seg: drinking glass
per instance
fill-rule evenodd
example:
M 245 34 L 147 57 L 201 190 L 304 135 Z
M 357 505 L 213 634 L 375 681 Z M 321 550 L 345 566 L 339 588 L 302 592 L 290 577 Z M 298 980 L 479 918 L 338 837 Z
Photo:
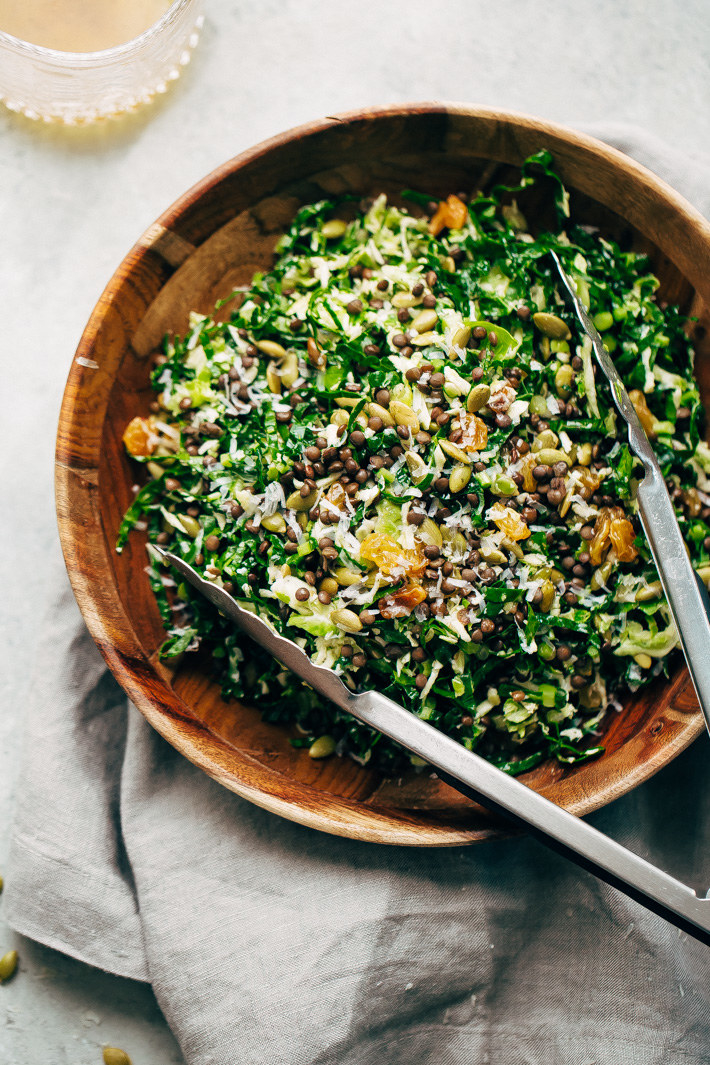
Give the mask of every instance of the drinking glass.
M 90 52 L 62 51 L 24 41 L 0 30 L 0 100 L 11 110 L 32 119 L 61 122 L 71 125 L 86 123 L 131 111 L 166 91 L 189 62 L 203 22 L 203 0 L 175 0 L 166 12 L 144 32 L 130 40 L 112 47 Z

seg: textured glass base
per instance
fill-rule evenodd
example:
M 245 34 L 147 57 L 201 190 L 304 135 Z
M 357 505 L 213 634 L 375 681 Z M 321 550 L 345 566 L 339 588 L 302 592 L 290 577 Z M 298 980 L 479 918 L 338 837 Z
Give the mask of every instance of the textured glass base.
M 76 125 L 116 116 L 135 110 L 159 94 L 164 94 L 189 62 L 203 23 L 202 0 L 176 0 L 164 16 L 139 37 L 113 48 L 89 53 L 62 52 L 34 45 L 0 32 L 0 101 L 11 110 L 32 119 Z

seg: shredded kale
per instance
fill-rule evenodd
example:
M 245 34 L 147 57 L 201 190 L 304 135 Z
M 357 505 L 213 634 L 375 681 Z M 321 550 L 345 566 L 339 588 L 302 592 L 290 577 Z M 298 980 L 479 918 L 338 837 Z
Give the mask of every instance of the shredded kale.
M 145 523 L 150 543 L 165 544 L 358 688 L 375 687 L 511 773 L 524 772 L 550 756 L 570 765 L 601 753 L 596 737 L 609 706 L 665 670 L 678 641 L 636 513 L 636 467 L 603 377 L 565 304 L 549 252 L 555 250 L 598 326 L 655 446 L 695 567 L 710 577 L 710 451 L 702 441 L 703 416 L 683 314 L 659 302 L 646 258 L 571 220 L 569 198 L 546 150 L 528 158 L 517 185 L 435 203 L 419 192 L 404 192 L 398 205 L 381 196 L 366 204 L 347 197 L 303 206 L 280 241 L 273 266 L 220 308 L 235 307 L 226 321 L 193 314 L 187 336 L 167 338 L 152 373 L 158 413 L 134 418 L 125 432 L 126 448 L 151 475 L 125 515 L 117 541 L 121 551 L 133 526 Z M 293 727 L 296 748 L 330 735 L 335 750 L 395 774 L 407 758 L 394 744 L 338 711 L 238 633 L 209 603 L 152 561 L 151 580 L 168 633 L 162 654 L 173 659 L 201 648 L 211 653 L 225 696 L 257 702 L 267 720 Z M 549 228 L 531 234 L 524 213 L 526 197 L 534 186 L 550 199 Z

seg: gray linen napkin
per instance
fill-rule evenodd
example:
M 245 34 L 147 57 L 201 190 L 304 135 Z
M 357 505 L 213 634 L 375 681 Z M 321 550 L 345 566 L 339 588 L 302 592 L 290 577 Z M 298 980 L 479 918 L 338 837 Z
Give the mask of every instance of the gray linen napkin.
M 460 849 L 423 851 L 363 844 L 320 834 L 269 815 L 218 786 L 169 747 L 126 702 L 86 632 L 57 558 L 56 594 L 42 628 L 38 672 L 27 713 L 25 754 L 6 890 L 6 918 L 17 931 L 113 973 L 150 981 L 189 1065 L 409 1065 L 462 1065 L 475 1062 L 595 1065 L 681 1065 L 708 1061 L 710 953 L 704 947 L 531 841 L 521 838 Z M 710 793 L 706 787 L 709 750 L 705 736 L 657 777 L 591 818 L 599 828 L 698 887 L 710 884 Z M 631 129 L 607 126 L 601 133 L 669 180 L 701 209 L 710 211 L 710 165 L 700 156 L 679 162 Z

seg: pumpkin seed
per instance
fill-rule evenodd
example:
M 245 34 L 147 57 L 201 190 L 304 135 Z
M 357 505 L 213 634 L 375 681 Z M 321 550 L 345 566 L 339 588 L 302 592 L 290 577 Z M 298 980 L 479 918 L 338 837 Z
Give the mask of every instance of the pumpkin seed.
M 107 1046 L 103 1048 L 103 1057 L 104 1065 L 131 1065 L 131 1060 L 127 1053 L 121 1049 Z
M 0 982 L 5 982 L 11 978 L 16 971 L 18 963 L 18 956 L 17 951 L 13 950 L 0 957 Z
M 455 494 L 463 490 L 468 484 L 471 478 L 471 469 L 470 465 L 463 465 L 454 467 L 449 478 L 449 488 L 452 493 Z
M 450 554 L 466 554 L 468 551 L 468 546 L 465 538 L 461 533 L 445 525 L 441 525 L 440 530 L 443 542 L 450 546 Z
M 410 328 L 415 329 L 417 333 L 421 334 L 433 329 L 438 321 L 438 315 L 436 311 L 432 309 L 425 309 L 415 316 Z
M 350 632 L 358 632 L 362 630 L 363 626 L 357 614 L 349 609 L 336 609 L 331 612 L 331 619 L 338 627 Z
M 551 609 L 555 598 L 555 589 L 553 583 L 549 580 L 543 581 L 541 586 L 542 596 L 539 606 L 540 611 L 546 613 Z
M 587 442 L 579 445 L 577 448 L 576 460 L 580 465 L 585 467 L 590 465 L 592 458 L 592 443 Z
M 529 403 L 529 410 L 531 414 L 536 414 L 540 417 L 545 418 L 551 415 L 544 396 L 540 395 L 533 395 Z
M 456 445 L 447 439 L 440 440 L 439 445 L 446 454 L 457 461 L 466 464 L 470 464 L 472 460 L 468 454 Z
M 418 538 L 427 543 L 441 548 L 443 544 L 442 534 L 437 524 L 431 518 L 427 517 L 418 529 L 416 534 Z
M 611 573 L 613 566 L 613 561 L 607 560 L 594 571 L 590 580 L 590 587 L 592 591 L 598 591 L 605 585 Z
M 309 363 L 314 367 L 318 369 L 323 369 L 326 364 L 326 355 L 311 336 L 307 342 L 307 355 Z
M 561 517 L 565 517 L 571 506 L 572 500 L 576 490 L 576 486 L 572 484 L 567 492 L 558 509 Z
M 653 663 L 652 657 L 647 654 L 642 652 L 633 656 L 635 661 L 640 667 L 644 669 L 650 669 Z
M 566 399 L 572 394 L 572 382 L 574 379 L 574 372 L 571 366 L 563 363 L 555 373 L 555 386 L 557 393 L 560 398 Z
M 414 347 L 424 347 L 439 343 L 441 339 L 440 335 L 434 332 L 429 331 L 420 334 L 412 338 L 411 343 Z
M 333 575 L 339 586 L 347 587 L 359 583 L 363 580 L 364 574 L 344 566 L 340 566 L 333 571 Z
M 324 592 L 332 597 L 338 594 L 339 590 L 339 585 L 337 581 L 334 577 L 324 577 L 319 585 L 319 591 Z
M 286 356 L 287 353 L 285 348 L 280 343 L 269 340 L 256 341 L 255 345 L 259 351 L 260 351 L 268 356 L 266 357 L 280 359 Z
M 401 291 L 393 294 L 391 302 L 394 307 L 398 309 L 408 309 L 416 305 L 421 300 L 408 292 Z
M 531 450 L 535 453 L 540 451 L 544 448 L 556 448 L 559 443 L 559 438 L 554 431 L 547 429 L 537 434 L 532 443 Z
M 481 551 L 481 555 L 487 563 L 499 564 L 503 564 L 508 562 L 507 556 L 493 544 L 484 544 L 482 540 Z
M 452 338 L 452 344 L 457 347 L 462 348 L 466 348 L 471 336 L 471 327 L 463 326 L 456 331 Z
M 272 394 L 280 394 L 282 390 L 282 385 L 281 376 L 277 373 L 273 363 L 269 363 L 266 370 L 266 378 L 267 384 Z
M 176 515 L 179 521 L 187 535 L 194 539 L 197 537 L 201 529 L 199 521 L 195 518 L 188 515 Z
M 700 566 L 697 570 L 698 575 L 710 589 L 710 566 L 706 565 L 704 566 Z
M 335 752 L 336 744 L 334 738 L 329 735 L 323 735 L 315 740 L 311 745 L 308 752 L 310 757 L 315 760 L 327 758 Z
M 385 426 L 390 427 L 395 424 L 394 419 L 389 410 L 377 403 L 373 402 L 368 405 L 368 413 L 373 417 L 379 417 Z
M 452 541 L 452 545 L 454 552 L 460 555 L 465 555 L 468 551 L 468 545 L 466 540 L 462 533 L 456 532 Z
M 564 462 L 568 467 L 570 464 L 570 459 L 562 450 L 548 447 L 540 449 L 535 456 L 539 465 L 553 466 L 558 462 Z
M 168 443 L 164 441 L 156 446 L 153 455 L 157 457 L 165 457 L 174 454 L 177 449 L 177 442 L 172 441 Z
M 533 315 L 533 321 L 537 328 L 547 337 L 551 339 L 569 339 L 571 335 L 570 331 L 565 322 L 556 315 L 545 312 L 539 312 Z
M 649 583 L 646 587 L 642 588 L 636 593 L 635 600 L 639 602 L 647 602 L 660 597 L 662 593 L 662 586 L 660 581 L 654 581 Z
M 420 455 L 413 451 L 407 451 L 405 455 L 405 460 L 412 480 L 415 485 L 419 483 L 426 477 L 429 472 L 429 468 Z
M 389 410 L 396 424 L 405 426 L 411 429 L 413 434 L 420 432 L 420 423 L 418 417 L 411 407 L 400 401 L 396 400 L 392 400 L 389 406 Z
M 588 709 L 595 709 L 601 706 L 602 702 L 602 698 L 601 693 L 590 687 L 582 690 L 579 697 L 581 705 Z
M 165 471 L 163 465 L 150 461 L 146 464 L 150 474 L 153 479 L 160 479 Z
M 484 384 L 478 384 L 473 387 L 469 393 L 466 406 L 469 413 L 475 413 L 481 409 L 487 404 L 491 394 L 490 386 Z
M 346 222 L 340 219 L 334 218 L 324 223 L 321 230 L 322 235 L 327 239 L 336 239 L 342 236 L 345 232 L 347 228 Z
M 349 420 L 349 416 L 346 410 L 338 409 L 333 412 L 330 417 L 330 423 L 337 425 L 346 425 Z
M 501 546 L 514 555 L 518 559 L 522 559 L 524 553 L 519 544 L 508 537 L 504 536 L 501 541 Z
M 281 534 L 285 533 L 287 529 L 287 524 L 283 516 L 283 515 L 276 513 L 262 517 L 261 524 L 267 531 Z
M 289 388 L 294 385 L 299 376 L 298 356 L 293 352 L 289 352 L 283 361 L 280 374 L 282 384 Z
M 294 510 L 304 512 L 309 510 L 314 506 L 318 494 L 317 489 L 313 489 L 306 497 L 301 496 L 300 491 L 294 491 L 286 498 L 286 507 Z
M 336 397 L 335 400 L 336 405 L 342 408 L 349 409 L 353 408 L 360 402 L 359 398 L 349 396 L 347 397 Z
M 456 264 L 454 259 L 450 256 L 446 256 L 441 260 L 441 265 L 444 270 L 449 273 L 454 273 L 456 270 Z

